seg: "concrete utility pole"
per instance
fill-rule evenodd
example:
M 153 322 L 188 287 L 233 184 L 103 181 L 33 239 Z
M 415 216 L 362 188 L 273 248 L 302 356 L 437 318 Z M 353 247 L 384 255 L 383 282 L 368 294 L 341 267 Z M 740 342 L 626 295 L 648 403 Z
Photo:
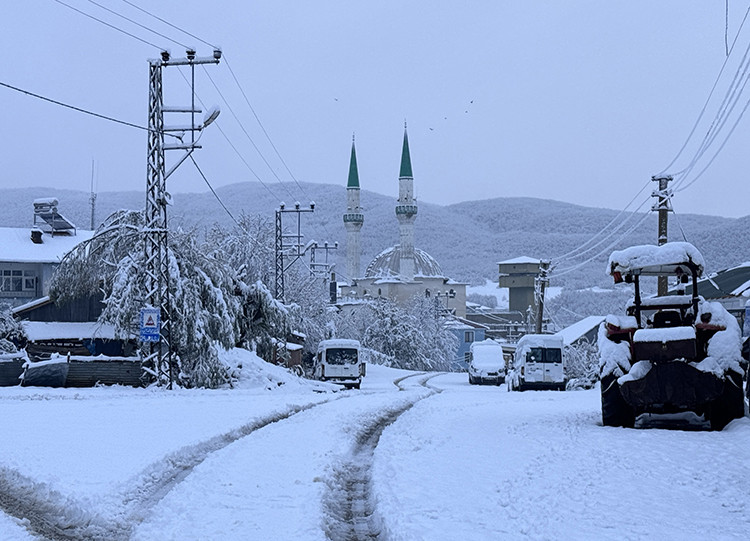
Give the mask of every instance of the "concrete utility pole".
M 542 334 L 542 327 L 544 306 L 545 290 L 549 282 L 549 278 L 548 273 L 551 262 L 548 260 L 542 260 L 540 263 L 540 270 L 538 279 L 539 287 L 539 297 L 537 307 L 537 312 L 535 334 Z
M 202 111 L 195 107 L 194 72 L 197 64 L 218 64 L 221 57 L 221 50 L 215 50 L 212 57 L 196 58 L 196 51 L 188 49 L 185 58 L 171 59 L 169 51 L 163 51 L 160 59 L 149 60 L 148 159 L 147 166 L 145 248 L 145 308 L 158 309 L 160 322 L 158 341 L 149 340 L 148 352 L 142 364 L 146 379 L 155 378 L 159 385 L 167 384 L 170 389 L 179 370 L 171 342 L 171 310 L 169 294 L 169 270 L 167 224 L 167 205 L 171 198 L 166 189 L 166 180 L 196 149 L 201 148 L 197 143 L 196 132 L 200 132 L 218 116 L 218 108 L 209 112 L 201 125 L 195 123 L 195 114 Z M 163 103 L 162 72 L 164 67 L 182 65 L 191 66 L 191 105 L 187 107 L 165 107 Z M 164 112 L 171 113 L 191 113 L 190 126 L 174 127 L 164 127 Z M 165 150 L 184 150 L 184 154 L 169 170 L 165 171 Z M 164 144 L 165 132 L 179 141 L 175 144 Z M 190 132 L 190 140 L 184 143 L 183 138 L 186 132 Z
M 668 188 L 668 183 L 674 179 L 669 175 L 662 176 L 653 176 L 652 181 L 659 183 L 658 189 L 652 192 L 652 197 L 657 197 L 658 201 L 652 208 L 653 211 L 658 211 L 658 246 L 668 243 L 668 234 L 667 230 L 668 222 L 668 213 L 672 211 L 671 202 L 672 193 Z M 668 277 L 661 275 L 658 279 L 658 295 L 663 296 L 667 294 L 668 288 Z

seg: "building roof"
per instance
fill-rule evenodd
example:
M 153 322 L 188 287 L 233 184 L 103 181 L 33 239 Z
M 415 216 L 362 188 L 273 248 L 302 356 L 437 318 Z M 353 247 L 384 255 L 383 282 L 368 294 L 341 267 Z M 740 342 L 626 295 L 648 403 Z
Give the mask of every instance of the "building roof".
M 499 262 L 498 264 L 540 264 L 541 262 L 540 260 L 525 256 L 522 256 L 504 261 Z
M 706 299 L 715 299 L 727 297 L 750 297 L 750 262 L 746 262 L 737 266 L 727 269 L 722 270 L 698 281 L 698 293 Z M 685 294 L 692 295 L 692 283 L 685 286 Z M 671 295 L 677 291 L 670 291 Z
M 357 161 L 356 154 L 354 138 L 352 140 L 351 154 L 348 179 L 347 188 L 360 188 L 358 173 Z
M 18 228 L 0 227 L 0 262 L 39 263 L 60 263 L 65 255 L 80 243 L 91 238 L 94 232 L 89 231 L 80 231 L 75 235 L 58 234 L 53 236 L 47 233 L 42 234 L 42 244 L 36 244 L 31 241 L 31 228 Z
M 405 126 L 400 169 L 399 178 L 413 178 L 408 139 L 407 131 Z
M 565 345 L 571 345 L 596 327 L 597 327 L 605 320 L 605 316 L 589 316 L 575 323 L 556 333 L 556 336 L 562 337 L 563 341 Z
M 395 245 L 378 254 L 367 267 L 365 273 L 365 278 L 399 278 L 400 260 L 401 252 L 400 245 Z M 414 275 L 425 277 L 444 277 L 443 271 L 435 259 L 426 252 L 415 247 L 414 250 Z
M 116 339 L 113 325 L 101 324 L 94 322 L 44 322 L 22 321 L 21 325 L 26 335 L 30 341 L 46 340 L 85 339 L 101 338 L 102 339 Z

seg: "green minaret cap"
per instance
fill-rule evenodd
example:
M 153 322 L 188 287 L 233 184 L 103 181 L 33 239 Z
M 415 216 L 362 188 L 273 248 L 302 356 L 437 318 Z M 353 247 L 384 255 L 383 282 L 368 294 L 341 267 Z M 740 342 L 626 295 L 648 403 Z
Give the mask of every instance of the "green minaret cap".
M 406 122 L 405 125 L 404 136 L 399 178 L 413 178 L 408 139 L 406 128 Z
M 348 179 L 347 188 L 359 188 L 360 186 L 359 182 L 358 171 L 354 139 L 353 137 L 352 143 L 351 156 L 350 160 L 349 173 Z

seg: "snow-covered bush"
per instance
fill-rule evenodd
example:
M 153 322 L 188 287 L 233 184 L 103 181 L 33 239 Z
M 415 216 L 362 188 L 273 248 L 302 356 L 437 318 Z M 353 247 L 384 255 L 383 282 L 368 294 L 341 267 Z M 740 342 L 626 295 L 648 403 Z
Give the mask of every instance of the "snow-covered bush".
M 568 389 L 588 389 L 593 387 L 599 378 L 599 356 L 597 347 L 586 340 L 582 340 L 575 344 L 571 345 L 565 347 L 566 371 L 566 376 L 568 380 Z
M 25 340 L 23 330 L 11 313 L 10 307 L 3 304 L 0 308 L 0 354 L 8 353 L 12 354 L 17 352 L 17 344 L 22 344 Z

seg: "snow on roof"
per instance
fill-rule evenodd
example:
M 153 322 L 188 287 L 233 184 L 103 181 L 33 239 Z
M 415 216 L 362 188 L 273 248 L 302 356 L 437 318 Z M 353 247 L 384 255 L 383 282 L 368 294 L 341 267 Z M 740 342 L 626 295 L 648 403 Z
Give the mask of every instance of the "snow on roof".
M 521 256 L 516 258 L 515 258 L 504 261 L 498 262 L 498 264 L 540 264 L 541 262 L 540 260 L 525 256 Z
M 673 266 L 682 264 L 691 263 L 698 267 L 698 275 L 702 274 L 705 264 L 703 256 L 692 244 L 685 242 L 670 242 L 661 246 L 649 245 L 634 246 L 614 252 L 610 255 L 607 266 L 607 274 L 613 274 L 617 272 L 625 274 L 636 269 L 655 271 L 666 266 Z
M 359 341 L 350 339 L 331 339 L 327 340 L 324 340 L 319 343 L 318 350 L 320 351 L 325 348 L 360 348 L 361 346 Z
M 563 343 L 562 337 L 557 335 L 531 334 L 526 334 L 520 338 L 517 344 L 517 349 L 521 349 L 522 346 L 529 347 L 535 347 L 558 348 L 562 347 Z
M 605 320 L 605 316 L 589 316 L 563 329 L 554 335 L 562 338 L 565 345 L 570 345 L 590 331 L 601 324 Z
M 26 335 L 30 341 L 63 339 L 89 339 L 93 338 L 110 339 L 115 339 L 114 327 L 110 325 L 105 325 L 94 322 L 42 322 L 22 321 L 21 323 Z
M 31 228 L 18 228 L 0 227 L 0 261 L 30 263 L 59 263 L 65 255 L 80 243 L 91 238 L 93 231 L 78 231 L 76 235 L 57 235 L 53 236 L 46 234 L 42 235 L 43 242 L 37 245 L 31 241 L 30 234 Z
M 17 314 L 20 312 L 46 304 L 51 303 L 50 296 L 44 296 L 37 299 L 33 300 L 29 302 L 15 307 L 11 310 L 13 314 Z

